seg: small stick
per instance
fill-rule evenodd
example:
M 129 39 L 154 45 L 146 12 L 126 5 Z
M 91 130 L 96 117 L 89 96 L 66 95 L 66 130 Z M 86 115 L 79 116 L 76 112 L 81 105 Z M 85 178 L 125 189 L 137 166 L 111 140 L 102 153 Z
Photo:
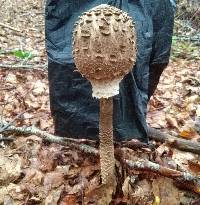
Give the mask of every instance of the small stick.
M 17 32 L 21 32 L 22 31 L 18 29 L 8 25 L 0 22 L 0 26 L 4 27 Z
M 45 64 L 41 64 L 37 65 L 38 64 L 29 65 L 31 64 L 26 65 L 22 65 L 20 64 L 16 65 L 4 64 L 0 64 L 0 69 L 32 69 L 45 70 L 47 66 L 46 62 Z
M 182 184 L 187 188 L 195 192 L 200 195 L 200 178 L 194 176 L 187 172 L 183 172 L 165 167 L 150 161 L 146 160 L 142 160 L 134 162 L 129 160 L 125 160 L 125 164 L 127 165 L 129 169 L 147 172 L 153 172 L 169 178 L 171 178 L 178 182 L 178 183 Z
M 82 143 L 86 141 L 83 141 L 83 142 L 76 139 L 70 138 L 66 138 L 53 135 L 32 126 L 30 127 L 23 126 L 25 127 L 18 127 L 10 125 L 11 126 L 8 126 L 6 125 L 11 123 L 7 123 L 4 121 L 2 121 L 0 125 L 1 125 L 0 133 L 11 132 L 19 133 L 29 135 L 35 135 L 40 137 L 44 140 L 48 141 L 48 142 L 60 144 L 66 146 L 70 146 L 80 150 L 86 153 L 91 154 L 97 155 L 98 153 L 97 149 L 95 149 L 95 148 L 85 144 Z M 89 139 L 88 141 L 90 142 Z M 5 129 L 2 129 L 3 128 Z

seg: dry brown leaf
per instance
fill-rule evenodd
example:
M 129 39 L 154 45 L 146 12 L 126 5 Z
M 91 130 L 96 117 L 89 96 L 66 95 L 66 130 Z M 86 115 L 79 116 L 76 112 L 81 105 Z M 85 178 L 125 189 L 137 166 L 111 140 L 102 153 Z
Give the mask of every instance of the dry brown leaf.
M 55 153 L 51 151 L 50 150 L 48 147 L 43 147 L 40 151 L 38 156 L 40 163 L 40 170 L 45 171 L 52 171 L 54 170 L 56 166 L 56 162 Z
M 198 160 L 199 161 L 192 160 L 194 161 L 188 160 L 188 165 L 190 170 L 195 174 L 199 176 L 200 176 L 200 161 Z
M 44 119 L 40 118 L 39 123 L 40 127 L 42 130 L 46 130 L 49 126 L 50 124 L 48 120 L 46 119 Z
M 6 78 L 6 82 L 12 84 L 16 84 L 17 83 L 17 79 L 15 74 L 11 73 L 9 73 Z
M 59 199 L 60 199 L 61 194 L 64 189 L 64 186 L 62 186 L 58 188 L 50 191 L 48 195 L 45 200 L 44 205 L 55 205 L 57 204 Z
M 22 179 L 22 183 L 25 183 L 29 184 L 29 183 L 35 186 L 40 186 L 42 183 L 44 175 L 41 171 L 31 168 L 27 168 L 29 169 L 24 170 L 25 177 Z
M 173 181 L 174 180 L 162 177 L 161 177 L 158 178 L 153 180 L 152 187 L 152 192 L 153 190 L 154 197 L 159 197 L 160 201 L 160 205 L 180 205 L 180 198 L 182 195 L 182 193 L 173 185 Z
M 192 139 L 195 135 L 196 137 L 196 132 L 192 130 L 183 130 L 179 133 L 179 137 L 180 136 L 187 139 Z
M 176 128 L 178 129 L 179 126 L 178 125 L 176 118 L 172 117 L 168 115 L 166 117 L 167 124 L 168 122 L 169 127 Z
M 4 199 L 7 194 L 8 196 L 8 191 L 6 187 L 7 186 L 2 186 L 4 187 L 0 187 L 0 204 L 3 204 L 4 203 Z
M 76 195 L 74 194 L 69 194 L 65 196 L 60 203 L 60 205 L 77 205 L 76 201 L 77 199 L 76 200 Z
M 88 181 L 84 176 L 80 176 L 76 182 L 77 182 L 71 189 L 68 193 L 69 194 L 73 194 L 77 193 L 78 195 L 82 195 L 86 187 L 87 187 Z
M 3 186 L 5 187 L 0 188 L 0 204 L 9 205 L 19 205 L 23 204 L 26 199 L 28 195 L 27 191 L 25 190 L 24 189 L 22 186 L 11 183 L 7 186 Z
M 114 186 L 103 185 L 101 185 L 99 186 L 91 191 L 91 192 L 85 194 L 85 197 L 84 202 L 86 202 L 86 204 L 91 203 L 89 204 L 100 205 L 109 205 L 112 200 L 112 196 L 114 192 L 113 187 Z
M 14 181 L 18 179 L 20 177 L 21 173 L 21 161 L 20 157 L 16 154 L 12 156 L 6 156 L 4 152 L 1 149 L 0 152 L 0 182 L 1 186 L 5 184 L 9 184 L 9 183 Z
M 63 184 L 64 181 L 63 174 L 59 172 L 57 172 L 53 171 L 55 172 L 50 172 L 45 175 L 43 184 L 45 189 L 47 190 L 51 190 L 51 189 L 59 187 L 62 183 Z
M 34 84 L 34 88 L 32 92 L 34 96 L 42 95 L 45 91 L 47 87 L 46 86 L 41 80 L 37 80 Z
M 92 175 L 95 171 L 99 170 L 99 166 L 97 165 L 98 166 L 89 165 L 91 166 L 87 166 L 81 167 L 81 171 L 80 175 L 86 177 L 86 178 Z
M 93 177 L 88 183 L 85 189 L 85 192 L 87 196 L 87 193 L 91 193 L 93 190 L 97 189 L 100 183 L 100 178 L 97 174 L 97 176 Z
M 151 205 L 153 201 L 152 188 L 151 182 L 145 179 L 144 179 L 140 181 L 139 180 L 136 186 L 135 187 L 134 192 L 130 195 L 129 202 L 128 204 L 131 205 Z

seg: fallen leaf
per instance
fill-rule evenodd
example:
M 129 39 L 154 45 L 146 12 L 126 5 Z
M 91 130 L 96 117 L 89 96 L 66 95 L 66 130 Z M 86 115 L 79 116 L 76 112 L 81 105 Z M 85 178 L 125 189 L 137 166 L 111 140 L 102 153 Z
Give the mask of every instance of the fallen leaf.
M 200 176 L 200 164 L 199 160 L 195 162 L 195 160 L 188 160 L 188 165 L 190 170 L 195 174 Z
M 45 200 L 44 205 L 55 205 L 57 204 L 59 199 L 60 199 L 61 194 L 64 189 L 64 186 L 62 186 L 58 188 L 50 191 Z
M 180 205 L 180 198 L 182 194 L 173 184 L 173 181 L 174 180 L 162 177 L 160 177 L 158 178 L 154 179 L 152 183 L 152 189 L 154 196 L 159 198 L 160 200 L 160 201 L 159 205 Z
M 180 132 L 179 135 L 180 136 L 187 139 L 192 139 L 195 135 L 196 133 L 193 131 L 184 130 Z
M 154 200 L 152 205 L 160 205 L 160 200 L 159 196 L 155 196 Z
M 178 130 L 178 126 L 179 127 L 176 119 L 168 115 L 167 117 L 166 115 L 166 120 L 169 126 L 173 128 L 177 128 Z
M 200 117 L 200 105 L 198 105 L 196 111 L 196 116 L 199 117 Z
M 20 176 L 22 172 L 21 169 L 21 161 L 20 157 L 16 154 L 12 156 L 9 157 L 9 156 L 4 155 L 4 152 L 0 150 L 0 182 L 1 186 L 5 184 L 9 184 L 9 182 L 12 182 L 18 179 Z
M 36 169 L 30 168 L 26 169 L 24 171 L 25 176 L 22 180 L 22 183 L 30 183 L 35 186 L 37 186 L 41 185 L 43 180 L 44 174 L 40 171 Z
M 11 183 L 7 186 L 8 193 L 10 197 L 11 195 L 11 198 L 15 200 L 24 201 L 28 195 L 27 191 L 23 189 L 23 187 L 19 185 Z
M 6 78 L 6 82 L 7 82 L 11 84 L 16 84 L 17 83 L 17 79 L 15 74 L 11 73 L 9 73 Z
M 76 205 L 77 204 L 76 201 L 77 201 L 76 196 L 75 194 L 69 194 L 65 196 L 60 203 L 60 205 Z
M 62 183 L 63 184 L 64 181 L 63 174 L 59 172 L 57 172 L 53 171 L 55 172 L 50 172 L 45 175 L 43 184 L 45 189 L 47 190 L 47 191 L 52 189 L 55 188 L 59 187 Z
M 37 80 L 34 85 L 34 88 L 32 92 L 34 96 L 42 95 L 45 91 L 46 90 L 46 86 L 42 81 L 38 80 Z
M 4 203 L 4 199 L 7 194 L 8 196 L 8 191 L 6 187 L 7 186 L 4 186 L 0 188 L 0 204 L 3 204 Z
M 56 165 L 56 163 L 55 152 L 50 151 L 50 148 L 46 147 L 43 147 L 39 152 L 38 158 L 39 158 L 41 164 L 40 169 L 40 170 L 45 171 L 53 171 L 55 169 Z

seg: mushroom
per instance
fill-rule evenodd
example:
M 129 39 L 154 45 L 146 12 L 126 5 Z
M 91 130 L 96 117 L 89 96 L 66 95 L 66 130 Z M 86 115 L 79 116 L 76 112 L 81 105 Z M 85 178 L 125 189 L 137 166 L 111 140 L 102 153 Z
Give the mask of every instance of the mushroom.
M 115 177 L 114 171 L 115 165 L 113 137 L 113 123 L 112 119 L 113 113 L 113 96 L 119 94 L 119 83 L 123 78 L 134 66 L 136 58 L 136 41 L 134 25 L 131 18 L 126 13 L 115 7 L 104 4 L 95 7 L 83 14 L 75 25 L 73 33 L 73 56 L 75 64 L 80 73 L 91 82 L 93 94 L 92 95 L 100 100 L 99 132 L 100 142 L 100 160 L 102 184 L 112 184 Z

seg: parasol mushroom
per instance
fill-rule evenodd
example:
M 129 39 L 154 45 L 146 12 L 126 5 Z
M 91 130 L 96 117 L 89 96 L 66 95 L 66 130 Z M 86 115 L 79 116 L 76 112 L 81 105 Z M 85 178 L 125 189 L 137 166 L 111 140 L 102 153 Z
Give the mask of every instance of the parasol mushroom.
M 99 133 L 100 141 L 100 160 L 102 184 L 112 184 L 115 178 L 114 171 L 115 164 L 113 138 L 113 123 L 112 119 L 113 113 L 113 96 L 119 94 L 119 83 L 123 78 L 134 66 L 136 58 L 136 41 L 134 25 L 131 18 L 126 13 L 115 7 L 103 4 L 84 13 L 75 24 L 75 27 L 73 33 L 73 55 L 75 64 L 80 73 L 91 82 L 93 94 L 93 97 L 100 99 Z

